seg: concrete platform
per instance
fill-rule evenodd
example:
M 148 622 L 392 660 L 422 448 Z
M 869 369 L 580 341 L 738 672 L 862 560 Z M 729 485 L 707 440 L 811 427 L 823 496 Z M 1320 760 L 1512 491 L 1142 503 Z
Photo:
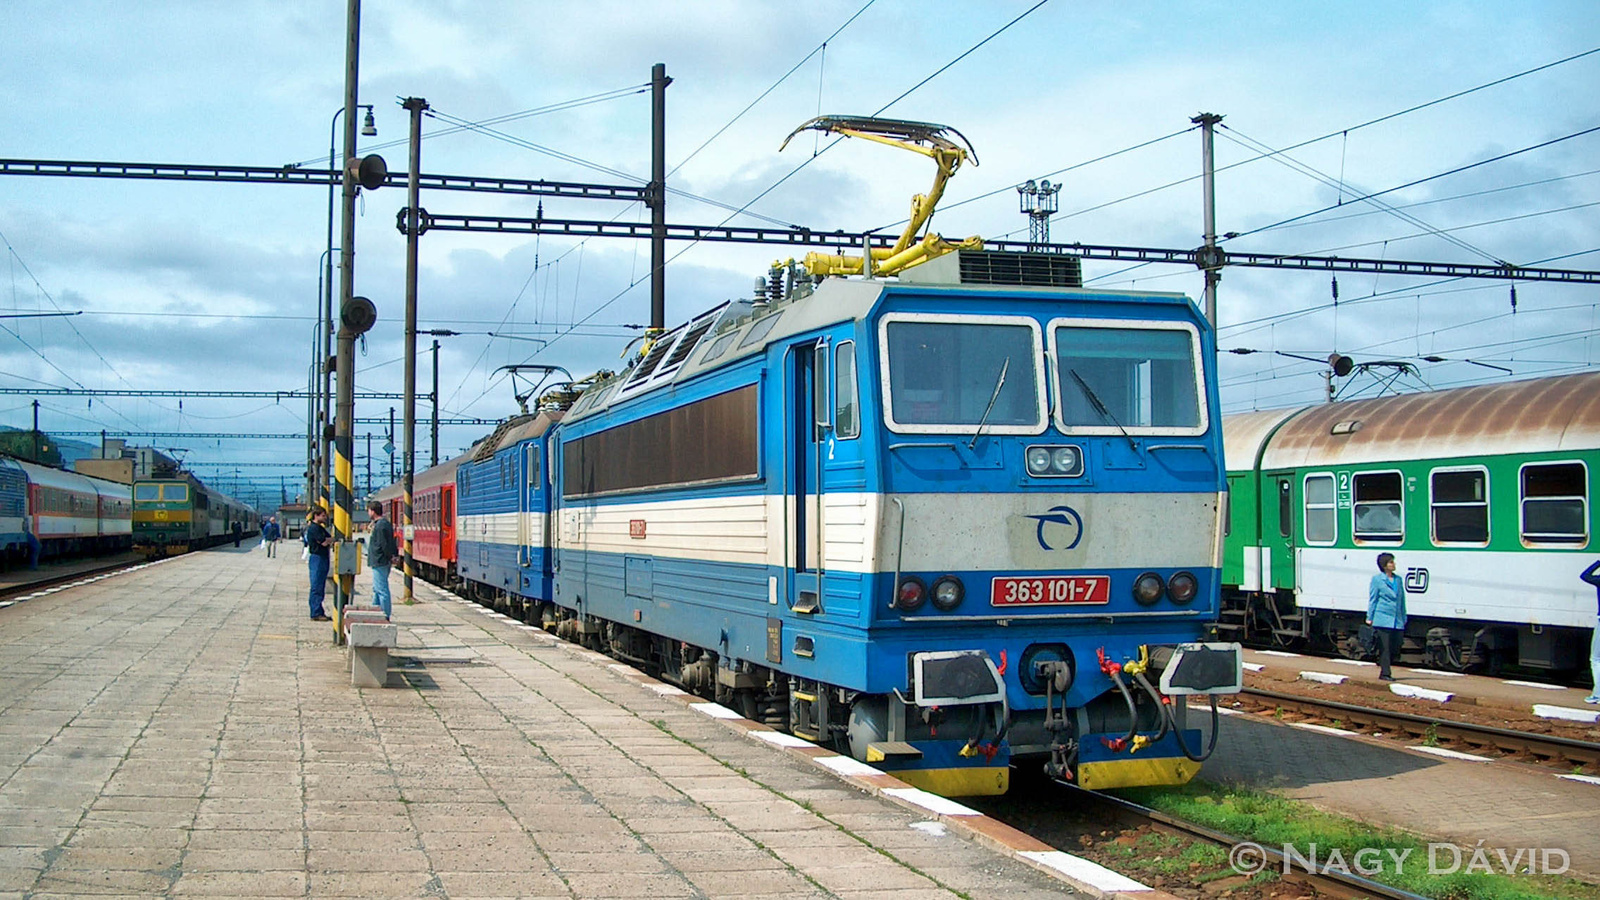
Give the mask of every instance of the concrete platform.
M 0 897 L 66 896 L 663 897 L 1020 898 L 1166 896 L 1049 848 L 1002 825 L 815 747 L 802 746 L 537 631 L 425 587 L 421 603 L 394 606 L 399 636 L 385 688 L 353 689 L 346 652 L 333 646 L 331 625 L 306 619 L 306 570 L 300 559 L 227 549 L 182 556 L 0 609 Z
M 1247 650 L 1244 654 L 1247 684 L 1257 684 L 1269 690 L 1273 685 L 1255 680 L 1259 677 L 1275 681 L 1324 681 L 1337 678 L 1352 682 L 1360 682 L 1393 695 L 1418 700 L 1420 713 L 1437 704 L 1475 705 L 1533 717 L 1584 723 L 1600 723 L 1600 707 L 1584 703 L 1588 690 L 1515 679 L 1480 676 L 1396 664 L 1392 668 L 1396 682 L 1380 683 L 1377 663 L 1311 656 L 1283 651 Z

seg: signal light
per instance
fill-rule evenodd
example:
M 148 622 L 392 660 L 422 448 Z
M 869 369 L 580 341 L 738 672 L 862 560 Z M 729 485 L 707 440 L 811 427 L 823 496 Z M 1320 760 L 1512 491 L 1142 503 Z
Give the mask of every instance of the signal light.
M 952 575 L 945 575 L 936 580 L 933 584 L 931 593 L 933 605 L 941 611 L 949 611 L 960 605 L 964 598 L 964 586 L 960 579 Z
M 1133 594 L 1136 601 L 1143 605 L 1151 605 L 1160 600 L 1166 589 L 1166 584 L 1159 574 L 1152 572 L 1145 572 L 1136 578 L 1133 588 Z
M 1170 599 L 1177 604 L 1186 604 L 1193 600 L 1198 592 L 1198 580 L 1191 572 L 1181 571 L 1172 575 L 1167 584 L 1167 592 Z
M 921 579 L 914 576 L 909 576 L 902 579 L 897 588 L 894 607 L 905 612 L 911 612 L 921 608 L 927 599 L 927 588 Z

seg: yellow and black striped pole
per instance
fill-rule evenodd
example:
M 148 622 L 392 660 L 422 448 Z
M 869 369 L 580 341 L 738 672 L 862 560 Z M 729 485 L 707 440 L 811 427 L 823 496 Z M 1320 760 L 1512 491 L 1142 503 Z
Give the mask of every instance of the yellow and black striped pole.
M 356 547 L 352 523 L 353 486 L 354 348 L 355 340 L 376 322 L 376 310 L 371 301 L 363 297 L 352 297 L 341 309 L 341 327 L 338 334 L 338 396 L 334 445 L 334 522 L 336 588 L 334 621 L 336 643 L 342 641 L 342 613 L 353 593 L 356 568 Z
M 404 602 L 414 602 L 413 591 L 414 568 L 413 557 L 413 484 L 412 474 L 408 471 L 403 477 L 403 566 Z

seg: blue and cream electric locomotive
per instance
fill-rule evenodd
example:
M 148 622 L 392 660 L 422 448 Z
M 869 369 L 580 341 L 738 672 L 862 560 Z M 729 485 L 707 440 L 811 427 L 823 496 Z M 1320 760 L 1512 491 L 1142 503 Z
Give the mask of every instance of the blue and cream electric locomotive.
M 1241 676 L 1237 645 L 1199 643 L 1217 612 L 1223 470 L 1212 330 L 1185 296 L 1083 289 L 1072 257 L 982 251 L 974 239 L 953 248 L 934 235 L 912 244 L 915 221 L 900 245 L 863 260 L 822 256 L 776 268 L 756 298 L 722 305 L 655 339 L 624 372 L 595 382 L 554 420 L 543 415 L 507 424 L 458 469 L 462 574 L 486 597 L 754 719 L 845 751 L 915 785 L 950 796 L 1004 793 L 1012 764 L 1028 758 L 1088 788 L 1181 783 L 1198 771 L 1204 741 L 1186 722 L 1186 695 L 1235 692 Z M 833 118 L 816 127 L 932 145 L 945 178 L 962 157 L 937 125 Z

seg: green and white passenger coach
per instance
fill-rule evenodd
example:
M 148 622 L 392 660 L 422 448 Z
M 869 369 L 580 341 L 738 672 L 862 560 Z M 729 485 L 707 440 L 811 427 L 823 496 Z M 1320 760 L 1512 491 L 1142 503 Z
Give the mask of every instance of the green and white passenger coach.
M 1223 420 L 1229 501 L 1224 528 L 1223 599 L 1219 637 L 1360 654 L 1368 586 L 1379 552 L 1394 552 L 1407 590 L 1406 651 L 1438 668 L 1495 670 L 1505 664 L 1560 671 L 1584 668 L 1597 615 L 1596 591 L 1578 577 L 1596 558 L 1595 470 L 1600 464 L 1600 372 L 1227 416 Z

